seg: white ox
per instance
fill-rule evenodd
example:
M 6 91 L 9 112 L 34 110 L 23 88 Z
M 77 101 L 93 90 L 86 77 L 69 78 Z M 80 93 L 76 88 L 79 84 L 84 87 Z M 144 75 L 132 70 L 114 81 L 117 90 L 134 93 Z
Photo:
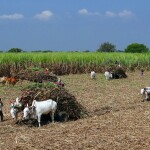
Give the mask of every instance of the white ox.
M 49 114 L 51 111 L 51 118 L 53 123 L 54 121 L 54 115 L 56 111 L 57 107 L 57 103 L 51 99 L 43 101 L 38 101 L 34 100 L 32 103 L 32 107 L 31 105 L 33 113 L 33 114 L 37 117 L 39 125 L 40 128 L 41 125 L 41 115 L 44 114 Z M 26 117 L 25 115 L 24 117 Z

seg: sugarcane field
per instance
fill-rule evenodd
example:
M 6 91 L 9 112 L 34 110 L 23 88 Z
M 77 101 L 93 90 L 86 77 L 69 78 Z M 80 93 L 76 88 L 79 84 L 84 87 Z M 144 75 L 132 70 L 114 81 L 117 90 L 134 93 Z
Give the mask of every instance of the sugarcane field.
M 150 150 L 150 22 L 150 0 L 46 0 L 0 0 L 0 150 Z
M 116 64 L 113 66 L 104 68 L 99 71 L 94 68 L 90 68 L 85 72 L 81 72 L 74 69 L 75 73 L 64 73 L 50 70 L 50 67 L 44 66 L 42 70 L 34 69 L 30 67 L 23 69 L 15 66 L 18 70 L 12 71 L 9 66 L 1 68 L 1 75 L 0 96 L 1 100 L 0 104 L 2 113 L 1 115 L 0 130 L 0 150 L 57 150 L 55 149 L 63 150 L 78 149 L 85 150 L 96 150 L 100 149 L 105 150 L 130 150 L 150 150 L 150 106 L 149 95 L 143 96 L 140 89 L 144 89 L 149 86 L 149 82 L 150 72 L 147 70 L 141 70 L 137 69 L 133 70 L 126 67 Z M 48 107 L 50 102 L 57 104 L 54 110 L 54 122 L 52 117 L 53 107 L 45 114 L 38 110 L 43 102 L 46 102 L 44 108 Z M 36 110 L 36 117 L 32 117 L 32 112 L 30 118 L 24 118 L 24 110 L 26 107 L 31 111 Z M 34 109 L 32 109 L 34 101 L 35 103 L 40 105 L 35 105 Z M 8 73 L 10 77 L 5 77 Z M 110 70 L 114 73 L 109 74 Z

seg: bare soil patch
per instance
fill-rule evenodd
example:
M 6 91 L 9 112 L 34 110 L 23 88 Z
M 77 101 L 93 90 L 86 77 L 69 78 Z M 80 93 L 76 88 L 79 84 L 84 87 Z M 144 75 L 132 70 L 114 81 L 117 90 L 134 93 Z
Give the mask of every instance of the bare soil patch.
M 0 96 L 4 102 L 4 106 L 3 110 L 4 114 L 4 121 L 0 123 L 0 150 L 55 150 L 57 149 L 62 150 L 69 150 L 71 149 L 76 150 L 78 149 L 85 150 L 150 150 L 150 102 L 142 102 L 142 98 L 140 94 L 140 89 L 150 84 L 150 72 L 145 72 L 143 77 L 140 76 L 140 72 L 127 72 L 128 78 L 124 79 L 117 79 L 106 81 L 103 74 L 97 74 L 97 79 L 95 80 L 90 79 L 90 74 L 74 75 L 65 75 L 60 78 L 66 83 L 65 88 L 71 92 L 76 98 L 78 102 L 86 108 L 90 113 L 90 117 L 84 119 L 80 119 L 75 121 L 63 122 L 57 122 L 53 124 L 50 123 L 46 125 L 44 125 L 40 128 L 36 127 L 21 126 L 15 125 L 10 116 L 10 100 L 15 100 L 22 92 L 20 82 L 14 87 L 2 87 L 0 84 Z M 30 82 L 24 81 L 22 86 L 30 84 Z

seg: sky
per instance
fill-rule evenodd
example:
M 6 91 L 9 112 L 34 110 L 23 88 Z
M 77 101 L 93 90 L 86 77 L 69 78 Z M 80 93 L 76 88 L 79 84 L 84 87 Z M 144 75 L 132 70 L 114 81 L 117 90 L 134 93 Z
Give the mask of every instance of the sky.
M 91 51 L 95 51 L 99 48 L 102 43 L 108 42 L 116 46 L 116 49 L 120 50 L 124 50 L 129 44 L 136 43 L 144 44 L 150 49 L 150 0 L 0 0 L 0 50 L 4 51 L 8 51 L 12 48 L 19 48 L 25 51 L 43 50 L 62 51 L 83 51 L 87 50 Z

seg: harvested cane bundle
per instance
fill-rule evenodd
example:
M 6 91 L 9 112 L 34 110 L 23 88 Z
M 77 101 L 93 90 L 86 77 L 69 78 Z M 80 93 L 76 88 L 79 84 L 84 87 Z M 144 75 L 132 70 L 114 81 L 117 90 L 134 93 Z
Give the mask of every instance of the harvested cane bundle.
M 120 78 L 127 78 L 127 76 L 124 69 L 121 67 L 117 67 L 114 71 L 114 73 L 119 75 Z
M 48 72 L 40 71 L 36 71 L 28 69 L 26 70 L 22 70 L 16 74 L 17 77 L 23 80 L 27 80 L 35 82 L 42 83 L 43 81 L 56 82 L 58 81 L 58 79 L 56 75 Z
M 75 97 L 71 94 L 64 88 L 60 87 L 57 87 L 53 86 L 55 87 L 43 88 L 34 88 L 23 91 L 22 95 L 21 96 L 21 100 L 23 105 L 26 105 L 27 102 L 29 106 L 31 106 L 34 99 L 38 100 L 36 101 L 41 101 L 49 99 L 52 99 L 57 102 L 57 109 L 55 117 L 55 120 L 60 121 L 75 120 L 86 117 L 88 116 L 88 112 L 86 110 L 82 105 L 78 103 Z

